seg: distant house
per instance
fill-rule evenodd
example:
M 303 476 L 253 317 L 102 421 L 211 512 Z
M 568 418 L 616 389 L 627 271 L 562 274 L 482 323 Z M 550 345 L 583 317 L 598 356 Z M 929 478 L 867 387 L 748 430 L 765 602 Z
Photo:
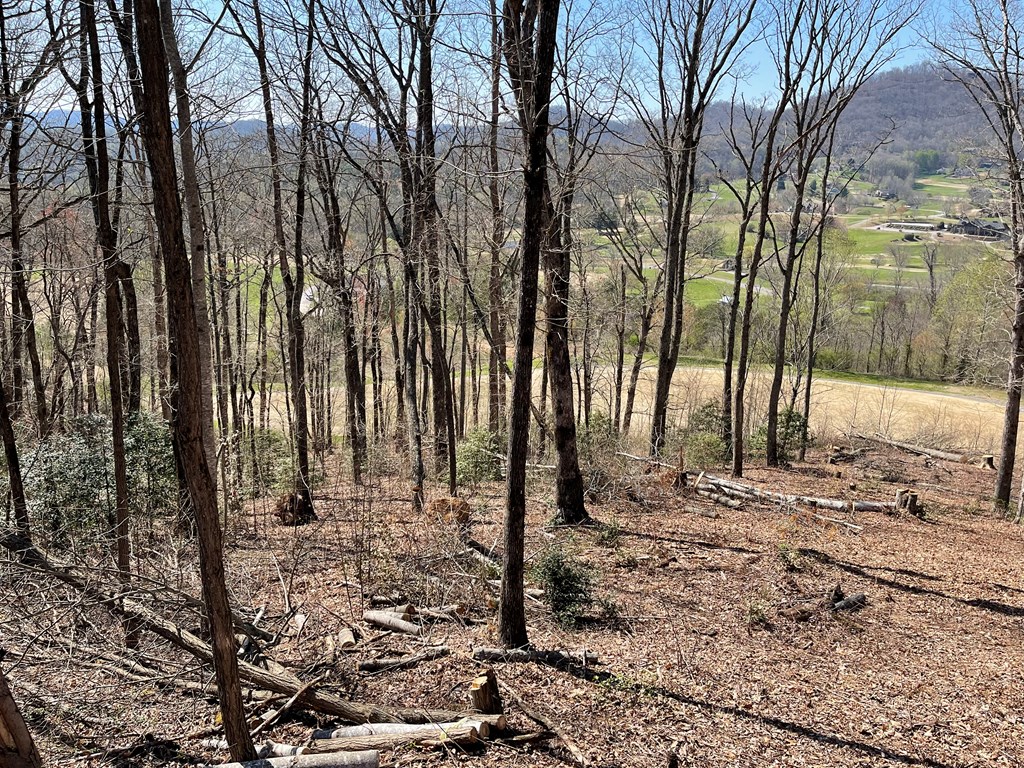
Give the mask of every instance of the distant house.
M 1009 236 L 1009 228 L 1005 223 L 974 218 L 961 218 L 958 223 L 949 227 L 949 232 L 968 236 L 1001 239 Z
M 939 228 L 936 223 L 928 222 L 901 222 L 890 222 L 886 224 L 887 228 L 896 230 L 914 232 L 924 232 L 933 231 Z
M 877 189 L 874 194 L 875 197 L 884 201 L 894 200 L 897 199 L 897 195 L 893 192 L 889 190 Z

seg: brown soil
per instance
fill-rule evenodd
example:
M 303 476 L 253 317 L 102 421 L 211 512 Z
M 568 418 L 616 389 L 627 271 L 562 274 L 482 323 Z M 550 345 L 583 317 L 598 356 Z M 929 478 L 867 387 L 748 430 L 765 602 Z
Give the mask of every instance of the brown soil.
M 985 499 L 993 473 L 875 447 L 850 464 L 829 467 L 820 455 L 788 471 L 750 470 L 746 481 L 768 488 L 835 498 L 889 500 L 900 486 L 918 489 L 928 519 L 867 513 L 842 516 L 864 527 L 861 533 L 816 519 L 800 509 L 760 506 L 732 510 L 674 490 L 661 469 L 647 473 L 639 463 L 607 469 L 590 509 L 606 528 L 547 529 L 549 476 L 537 472 L 531 481 L 528 558 L 557 543 L 583 560 L 596 580 L 596 602 L 576 629 L 562 629 L 542 602 L 528 601 L 530 639 L 536 648 L 596 652 L 600 663 L 589 668 L 497 663 L 496 674 L 579 748 L 588 766 L 668 766 L 673 753 L 681 766 L 1024 766 L 1024 586 L 1020 570 L 1024 530 L 988 515 Z M 317 497 L 318 522 L 293 529 L 272 526 L 268 507 L 259 505 L 229 537 L 233 598 L 249 617 L 265 606 L 261 626 L 283 637 L 267 655 L 297 673 L 359 701 L 464 709 L 468 684 L 481 666 L 470 658 L 473 646 L 495 645 L 495 592 L 478 560 L 465 555 L 453 522 L 410 513 L 399 481 L 386 480 L 371 490 L 354 490 L 340 483 Z M 83 610 L 74 597 L 9 568 L 1 573 L 0 620 L 11 682 L 49 763 L 163 764 L 223 759 L 201 745 L 198 732 L 216 733 L 214 701 L 116 674 L 107 659 L 122 657 L 115 627 L 96 609 Z M 496 742 L 479 751 L 451 753 L 407 749 L 382 755 L 386 765 L 564 766 L 576 761 L 558 739 L 525 748 Z M 434 623 L 424 641 L 374 630 L 359 621 L 370 595 L 394 594 L 425 606 L 462 602 L 474 624 Z M 196 594 L 188 549 L 177 551 L 151 532 L 149 543 L 156 553 L 139 568 Z M 500 541 L 501 487 L 493 484 L 465 494 L 474 509 L 472 536 L 486 547 Z M 445 643 L 453 654 L 403 671 L 361 675 L 354 670 L 358 659 L 411 653 L 426 643 Z M 209 681 L 210 673 L 156 641 L 147 639 L 135 660 L 158 665 L 173 678 Z M 326 717 L 295 712 L 268 733 L 276 741 L 301 744 Z M 838 583 L 846 594 L 865 593 L 869 603 L 858 612 L 812 610 Z M 363 637 L 355 652 L 341 653 L 333 642 L 344 625 L 357 627 Z M 540 730 L 518 707 L 506 701 L 512 725 L 519 731 Z M 185 626 L 195 626 L 195 615 L 165 608 Z M 254 714 L 278 707 L 253 703 Z

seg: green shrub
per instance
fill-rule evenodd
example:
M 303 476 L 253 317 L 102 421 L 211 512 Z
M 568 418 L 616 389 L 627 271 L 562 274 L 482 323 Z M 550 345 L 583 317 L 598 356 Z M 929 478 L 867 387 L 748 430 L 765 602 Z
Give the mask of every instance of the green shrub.
M 811 443 L 810 439 L 804 442 L 805 417 L 799 412 L 787 408 L 779 413 L 779 420 L 776 432 L 777 438 L 778 457 L 782 461 L 791 461 L 795 452 L 803 446 Z M 767 424 L 763 424 L 752 434 L 748 444 L 751 453 L 755 455 L 764 455 L 766 451 L 768 430 Z
M 243 457 L 243 486 L 252 496 L 259 496 L 271 491 L 282 491 L 290 489 L 294 481 L 295 469 L 290 446 L 282 432 L 271 430 L 257 432 L 252 439 L 243 441 L 242 449 Z
M 699 406 L 690 414 L 685 431 L 688 434 L 706 433 L 720 435 L 724 434 L 725 422 L 720 402 L 714 400 L 709 400 Z
M 617 519 L 613 519 L 612 521 L 599 527 L 595 538 L 596 542 L 599 546 L 615 549 L 620 545 L 623 534 L 623 530 L 620 523 Z
M 614 453 L 617 443 L 617 439 L 612 421 L 607 415 L 601 412 L 592 412 L 589 423 L 581 426 L 578 432 L 578 443 L 581 460 L 587 463 L 592 463 L 599 458 L 608 456 Z
M 565 551 L 561 546 L 553 545 L 543 552 L 532 571 L 533 578 L 541 585 L 545 593 L 545 599 L 551 608 L 558 624 L 570 629 L 578 624 L 584 610 L 593 603 L 593 581 L 587 565 Z
M 457 480 L 459 484 L 475 484 L 481 482 L 501 480 L 501 459 L 502 449 L 500 436 L 485 429 L 470 431 L 456 447 L 456 458 Z
M 67 543 L 74 533 L 108 531 L 113 528 L 116 503 L 111 426 L 106 416 L 88 415 L 71 421 L 65 432 L 53 435 L 40 442 L 33 457 L 24 463 L 26 491 L 33 515 L 53 536 L 55 544 Z M 169 431 L 161 419 L 141 412 L 130 420 L 125 429 L 126 470 L 129 490 L 130 513 L 134 516 L 150 517 L 175 510 L 178 502 L 177 481 Z
M 727 445 L 719 433 L 698 432 L 687 435 L 685 439 L 685 446 L 686 468 L 692 470 L 703 470 L 721 465 L 727 459 Z
M 838 350 L 825 349 L 816 352 L 815 359 L 815 364 L 817 369 L 824 370 L 845 372 L 853 370 L 854 363 L 852 354 L 846 351 Z

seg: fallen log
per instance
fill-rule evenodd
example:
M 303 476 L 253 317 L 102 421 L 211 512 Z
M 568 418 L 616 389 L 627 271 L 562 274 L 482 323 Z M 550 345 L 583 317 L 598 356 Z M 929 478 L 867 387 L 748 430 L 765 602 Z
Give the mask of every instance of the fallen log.
M 677 466 L 660 461 L 650 457 L 639 456 L 621 452 L 616 452 L 615 456 L 620 456 L 632 460 L 647 463 L 653 466 L 670 469 L 677 469 Z
M 401 615 L 385 611 L 365 611 L 363 615 L 363 620 L 370 624 L 387 629 L 417 636 L 422 634 L 423 629 L 422 625 L 414 624 L 402 618 Z
M 356 735 L 371 735 L 389 732 L 407 732 L 424 727 L 445 727 L 433 724 L 412 724 L 379 723 L 345 727 L 316 729 L 309 737 L 313 740 L 321 740 L 341 738 Z M 489 715 L 473 712 L 456 715 L 446 726 L 459 726 L 467 724 L 478 728 L 478 732 L 505 731 L 507 727 L 507 719 L 503 714 Z M 399 726 L 399 730 L 393 731 L 388 729 L 394 726 Z M 484 725 L 483 731 L 479 727 L 479 723 Z
M 297 746 L 279 743 L 267 740 L 264 744 L 258 745 L 256 750 L 258 758 L 283 757 L 288 757 L 303 754 L 307 748 L 301 746 Z M 226 739 L 204 739 L 201 743 L 206 749 L 225 750 L 229 749 L 229 745 Z
M 868 436 L 855 433 L 851 433 L 850 437 L 881 443 L 911 453 L 956 463 L 965 463 L 967 459 L 966 455 L 917 445 L 900 441 L 896 441 L 882 435 Z
M 209 666 L 214 662 L 212 648 L 198 637 L 150 611 L 135 600 L 86 582 L 67 567 L 58 566 L 48 560 L 42 552 L 22 536 L 12 531 L 0 531 L 0 546 L 14 554 L 21 565 L 63 583 L 106 610 L 116 619 L 137 623 L 140 629 L 149 631 Z M 269 671 L 239 659 L 238 667 L 241 680 L 255 687 L 287 696 L 298 696 L 297 705 L 352 722 L 401 722 L 426 723 L 452 720 L 458 717 L 458 713 L 448 710 L 408 708 L 386 708 L 375 705 L 351 702 L 334 694 L 312 688 L 290 673 Z
M 338 641 L 338 645 L 340 649 L 344 651 L 354 649 L 357 643 L 356 635 L 351 628 L 346 627 L 339 630 Z
M 526 663 L 537 662 L 551 666 L 582 665 L 590 665 L 599 663 L 597 654 L 584 650 L 579 654 L 573 654 L 561 651 L 544 651 L 524 649 L 511 649 L 476 647 L 473 651 L 472 658 L 477 661 L 516 663 Z
M 738 509 L 742 508 L 743 504 L 741 500 L 730 498 L 728 496 L 699 488 L 695 490 L 697 494 L 717 504 L 734 509 Z
M 291 756 L 267 758 L 244 762 L 236 762 L 219 764 L 215 768 L 379 768 L 379 752 L 370 750 L 364 751 L 338 752 L 330 754 L 303 754 Z
M 398 657 L 372 659 L 359 662 L 358 667 L 359 672 L 373 672 L 388 671 L 409 668 L 423 662 L 440 658 L 447 656 L 450 652 L 448 646 L 435 646 L 414 654 Z
M 479 743 L 481 736 L 475 727 L 465 725 L 451 724 L 451 728 L 446 729 L 428 726 L 414 726 L 417 730 L 395 733 L 384 733 L 348 736 L 314 741 L 306 749 L 305 754 L 327 754 L 351 750 L 373 750 L 386 749 L 412 745 L 429 746 L 444 746 L 453 745 L 466 746 Z
M 850 501 L 798 495 L 783 494 L 765 490 L 733 481 L 704 474 L 703 485 L 696 487 L 696 493 L 723 504 L 716 496 L 745 501 L 756 500 L 794 505 L 798 505 L 843 512 L 854 511 L 891 511 L 894 507 L 894 502 L 862 501 Z M 842 524 L 858 528 L 850 523 Z
M 490 725 L 487 721 L 468 718 L 445 723 L 429 724 L 380 723 L 349 726 L 328 731 L 318 730 L 313 732 L 312 741 L 337 741 L 341 739 L 366 736 L 389 735 L 420 734 L 429 732 L 436 736 L 454 732 L 464 728 L 474 728 L 481 738 L 487 738 L 490 733 Z
M 857 610 L 867 605 L 867 596 L 863 593 L 857 593 L 837 601 L 830 607 L 834 611 Z

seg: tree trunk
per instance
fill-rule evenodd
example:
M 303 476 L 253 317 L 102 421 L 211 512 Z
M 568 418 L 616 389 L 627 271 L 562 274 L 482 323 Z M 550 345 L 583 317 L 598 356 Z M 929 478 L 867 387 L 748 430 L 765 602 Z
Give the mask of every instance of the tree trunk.
M 1006 389 L 1007 397 L 1004 413 L 1003 428 L 1000 443 L 1000 457 L 997 472 L 994 504 L 997 510 L 1005 512 L 1008 508 L 1014 472 L 1024 376 L 1024 258 L 1018 256 L 1015 260 L 1015 284 L 1014 311 L 1011 329 L 1011 345 Z
M 213 654 L 224 728 L 233 759 L 241 761 L 255 759 L 255 751 L 248 729 L 239 680 L 232 615 L 227 592 L 215 486 L 205 450 L 202 413 L 201 342 L 197 328 L 190 269 L 182 229 L 182 211 L 177 192 L 177 180 L 169 105 L 167 67 L 156 0 L 138 0 L 134 11 L 143 78 L 145 109 L 142 114 L 153 189 L 154 207 L 164 261 L 170 311 L 170 325 L 178 383 L 174 404 L 173 435 L 184 466 L 199 536 L 200 565 L 208 618 L 213 639 Z
M 524 646 L 528 642 L 524 603 L 525 476 L 529 445 L 529 417 L 533 370 L 533 354 L 539 266 L 547 225 L 547 142 L 549 106 L 560 0 L 531 0 L 528 11 L 516 0 L 507 0 L 503 6 L 504 50 L 510 77 L 516 96 L 526 153 L 524 168 L 524 215 L 521 248 L 521 276 L 518 307 L 518 334 L 516 343 L 509 427 L 504 546 L 498 632 L 501 643 L 508 648 Z
M 2 669 L 0 669 L 0 764 L 6 768 L 42 768 L 42 762 L 31 735 L 19 711 Z
M 14 513 L 15 526 L 20 535 L 26 539 L 30 539 L 30 517 L 26 499 L 12 418 L 10 405 L 7 397 L 5 385 L 0 380 L 0 438 L 2 438 L 9 479 L 9 490 Z
M 573 525 L 585 522 L 589 517 L 584 504 L 583 479 L 579 464 L 575 418 L 573 404 L 573 387 L 568 342 L 568 304 L 570 265 L 569 255 L 550 218 L 554 211 L 549 205 L 547 209 L 549 238 L 544 257 L 547 286 L 546 313 L 547 323 L 546 336 L 553 419 L 553 432 L 556 455 L 556 508 L 555 519 L 558 524 Z
M 198 177 L 191 106 L 189 95 L 187 73 L 180 56 L 176 37 L 172 4 L 169 0 L 159 0 L 163 38 L 173 83 L 181 166 L 181 178 L 187 212 L 189 248 L 197 327 L 200 338 L 200 362 L 202 374 L 202 413 L 207 460 L 212 468 L 217 464 L 216 435 L 214 431 L 213 376 L 211 357 L 211 320 L 207 301 L 206 248 L 205 221 Z

